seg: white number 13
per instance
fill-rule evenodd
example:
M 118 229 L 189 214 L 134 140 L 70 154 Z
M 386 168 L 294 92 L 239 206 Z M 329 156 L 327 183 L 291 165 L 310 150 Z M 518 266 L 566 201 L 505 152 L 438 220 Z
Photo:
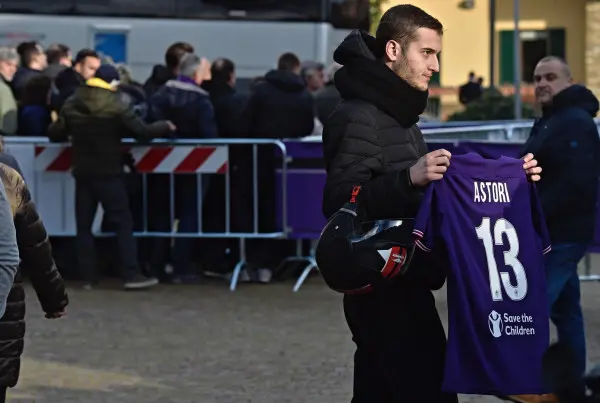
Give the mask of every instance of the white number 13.
M 490 218 L 484 217 L 480 226 L 476 228 L 477 237 L 482 240 L 485 250 L 489 274 L 490 291 L 494 301 L 503 301 L 503 295 L 501 281 L 507 295 L 511 300 L 516 301 L 522 300 L 526 296 L 528 288 L 527 278 L 523 265 L 517 258 L 519 251 L 519 241 L 517 233 L 514 227 L 508 220 L 501 218 L 495 222 L 493 230 L 493 239 L 492 236 Z M 499 246 L 503 246 L 503 235 L 506 235 L 508 242 L 508 250 L 504 252 L 504 264 L 511 267 L 514 273 L 516 281 L 516 285 L 512 285 L 510 280 L 509 273 L 505 271 L 499 271 L 494 254 L 494 245 Z

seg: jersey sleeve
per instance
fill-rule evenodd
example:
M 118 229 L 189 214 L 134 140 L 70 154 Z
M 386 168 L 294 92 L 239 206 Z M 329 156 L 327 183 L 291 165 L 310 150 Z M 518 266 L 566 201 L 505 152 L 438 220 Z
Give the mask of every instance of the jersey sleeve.
M 436 191 L 435 184 L 433 183 L 427 187 L 414 223 L 413 234 L 415 237 L 415 245 L 426 252 L 430 252 L 435 247 L 435 241 L 438 237 L 440 229 L 439 226 L 439 211 L 437 210 L 438 204 L 436 198 Z
M 551 246 L 549 234 L 547 229 L 546 222 L 543 212 L 541 203 L 535 184 L 531 183 L 530 187 L 531 209 L 533 224 L 538 235 L 541 241 L 542 247 L 542 253 L 545 254 L 551 250 Z

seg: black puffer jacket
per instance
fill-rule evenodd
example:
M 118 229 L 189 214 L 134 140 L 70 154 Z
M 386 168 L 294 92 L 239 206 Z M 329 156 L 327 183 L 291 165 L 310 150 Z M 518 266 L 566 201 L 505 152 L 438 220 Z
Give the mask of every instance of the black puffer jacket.
M 355 30 L 343 42 L 334 53 L 334 60 L 344 66 L 335 74 L 335 84 L 343 99 L 324 125 L 323 142 L 327 174 L 323 203 L 323 212 L 328 218 L 348 201 L 353 187 L 362 183 L 361 202 L 368 218 L 403 218 L 415 216 L 422 196 L 422 191 L 411 186 L 408 168 L 428 151 L 420 131 L 416 124 L 427 103 L 427 92 L 420 91 L 410 86 L 374 56 L 374 38 Z
M 313 98 L 306 88 L 304 80 L 298 75 L 288 71 L 272 70 L 267 73 L 264 79 L 259 81 L 252 87 L 252 91 L 245 109 L 244 118 L 246 137 L 261 138 L 297 138 L 310 135 L 314 128 L 315 111 Z
M 40 302 L 43 311 L 49 314 L 63 311 L 68 304 L 68 299 L 63 280 L 53 260 L 50 243 L 44 226 L 37 212 L 28 190 L 21 176 L 13 169 L 0 163 L 0 177 L 6 189 L 7 196 L 13 212 L 21 261 L 20 268 L 29 275 L 31 282 Z M 0 387 L 13 387 L 17 384 L 20 368 L 20 359 L 24 346 L 25 324 L 25 296 L 22 284 L 22 276 L 20 271 L 16 277 L 11 291 L 9 295 L 5 314 L 0 320 Z

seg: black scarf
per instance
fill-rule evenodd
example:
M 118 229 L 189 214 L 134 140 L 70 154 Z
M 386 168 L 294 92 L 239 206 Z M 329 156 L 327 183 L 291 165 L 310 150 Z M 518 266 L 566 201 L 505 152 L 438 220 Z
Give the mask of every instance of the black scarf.
M 351 33 L 344 43 L 334 52 L 334 60 L 344 66 L 335 73 L 335 84 L 342 97 L 346 99 L 359 98 L 371 103 L 394 118 L 404 127 L 410 127 L 417 123 L 427 104 L 428 91 L 422 91 L 415 88 L 399 77 L 376 56 L 376 39 L 363 32 L 356 31 Z

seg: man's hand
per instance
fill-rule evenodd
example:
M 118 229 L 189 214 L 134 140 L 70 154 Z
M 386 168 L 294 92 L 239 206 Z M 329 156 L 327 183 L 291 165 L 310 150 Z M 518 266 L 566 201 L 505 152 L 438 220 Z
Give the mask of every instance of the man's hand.
M 177 129 L 177 127 L 170 121 L 166 121 L 167 125 L 168 125 L 170 130 L 172 131 L 176 131 Z
M 444 149 L 440 149 L 431 152 L 425 155 L 418 160 L 417 163 L 410 168 L 410 179 L 413 185 L 419 187 L 425 186 L 433 181 L 442 179 L 444 174 L 450 164 L 451 153 Z
M 536 182 L 540 180 L 541 176 L 542 168 L 537 166 L 538 165 L 537 160 L 534 159 L 534 154 L 529 153 L 522 158 L 524 162 L 523 167 L 525 170 L 528 177 L 531 181 Z
M 45 317 L 49 319 L 57 319 L 66 316 L 66 309 L 64 309 L 64 310 L 56 312 L 50 313 L 46 313 Z

